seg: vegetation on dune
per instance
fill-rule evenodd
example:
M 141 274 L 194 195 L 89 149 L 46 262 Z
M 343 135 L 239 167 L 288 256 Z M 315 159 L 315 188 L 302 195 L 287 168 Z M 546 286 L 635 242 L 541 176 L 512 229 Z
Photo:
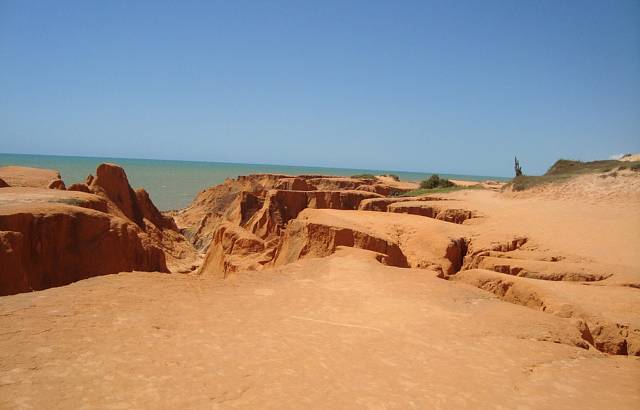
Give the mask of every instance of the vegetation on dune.
M 51 201 L 54 202 L 61 203 L 74 206 L 82 206 L 83 202 L 82 200 L 75 198 L 62 198 L 60 199 L 55 199 Z
M 352 175 L 352 178 L 367 179 L 376 179 L 376 176 L 372 174 L 355 174 L 357 175 Z
M 366 174 L 358 174 L 350 176 L 353 178 L 366 179 L 374 179 L 378 178 L 374 175 L 365 173 Z M 383 176 L 391 178 L 396 181 L 400 181 L 400 179 L 398 175 L 392 174 L 385 174 L 381 176 Z
M 605 160 L 586 162 L 562 159 L 557 161 L 551 167 L 544 175 L 557 175 L 594 173 L 609 172 L 612 170 L 617 169 L 622 167 L 627 168 L 631 166 L 640 164 L 640 161 L 629 162 L 614 160 Z
M 426 194 L 451 192 L 464 189 L 477 189 L 482 187 L 480 186 L 458 186 L 449 180 L 444 178 L 438 177 L 440 175 L 434 174 L 420 183 L 420 188 L 402 194 L 401 196 L 409 197 L 412 196 L 418 196 Z
M 457 186 L 448 179 L 440 178 L 438 174 L 434 174 L 420 183 L 420 188 L 424 189 L 447 188 Z
M 530 176 L 520 175 L 513 178 L 509 185 L 515 191 L 522 191 L 532 187 L 550 183 L 556 183 L 566 181 L 573 177 L 588 174 L 604 174 L 612 171 L 616 171 L 608 176 L 618 176 L 617 171 L 628 169 L 634 171 L 640 171 L 640 161 L 635 161 L 629 162 L 614 160 L 605 160 L 586 162 L 562 159 L 555 162 L 543 176 Z

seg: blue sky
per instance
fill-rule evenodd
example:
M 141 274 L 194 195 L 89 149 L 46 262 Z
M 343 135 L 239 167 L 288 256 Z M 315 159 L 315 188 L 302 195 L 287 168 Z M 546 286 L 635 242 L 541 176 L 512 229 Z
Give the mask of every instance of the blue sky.
M 197 160 L 386 169 L 510 176 L 514 154 L 520 158 L 526 173 L 541 173 L 559 157 L 588 160 L 625 152 L 640 152 L 640 1 L 290 1 L 149 1 L 0 1 L 0 152 Z

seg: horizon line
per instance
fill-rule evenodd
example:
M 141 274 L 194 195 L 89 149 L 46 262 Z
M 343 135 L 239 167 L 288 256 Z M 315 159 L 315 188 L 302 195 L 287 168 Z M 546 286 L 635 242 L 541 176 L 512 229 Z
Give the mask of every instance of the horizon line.
M 0 152 L 0 155 L 13 155 L 55 157 L 70 157 L 94 159 L 113 159 L 136 160 L 166 161 L 169 162 L 185 162 L 234 165 L 253 165 L 262 166 L 285 167 L 296 168 L 296 167 L 346 170 L 361 171 L 376 171 L 408 173 L 431 175 L 437 174 L 448 175 L 499 178 L 510 179 L 512 176 L 490 175 L 468 174 L 407 170 L 400 170 L 365 168 L 338 167 L 309 165 L 300 165 L 265 163 L 236 162 L 205 160 L 191 160 L 177 159 L 155 158 L 125 157 L 109 156 L 87 155 L 55 154 L 4 152 Z

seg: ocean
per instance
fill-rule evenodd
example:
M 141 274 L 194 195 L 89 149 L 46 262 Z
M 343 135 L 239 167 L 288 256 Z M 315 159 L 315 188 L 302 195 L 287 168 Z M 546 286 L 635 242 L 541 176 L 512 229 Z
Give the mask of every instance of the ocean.
M 131 185 L 135 188 L 144 187 L 160 210 L 180 209 L 188 205 L 198 192 L 208 187 L 222 183 L 225 179 L 254 173 L 278 173 L 294 175 L 307 174 L 338 175 L 351 175 L 369 173 L 377 175 L 391 173 L 398 175 L 403 180 L 420 181 L 431 175 L 431 173 L 384 170 L 289 166 L 283 165 L 253 164 L 145 159 L 111 158 L 15 154 L 0 154 L 0 166 L 17 165 L 45 168 L 59 170 L 66 185 L 78 182 L 83 182 L 88 174 L 94 174 L 98 165 L 107 162 L 119 164 L 125 169 Z M 478 180 L 492 179 L 497 180 L 507 180 L 499 177 L 449 174 L 439 174 L 443 177 L 453 179 Z

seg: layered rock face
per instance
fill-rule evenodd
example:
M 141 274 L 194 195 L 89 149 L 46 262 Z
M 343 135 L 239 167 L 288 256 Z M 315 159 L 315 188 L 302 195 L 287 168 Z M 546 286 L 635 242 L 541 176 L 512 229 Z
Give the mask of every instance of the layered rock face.
M 177 225 L 198 249 L 204 251 L 208 248 L 214 231 L 221 222 L 228 221 L 244 226 L 253 215 L 262 209 L 270 191 L 274 190 L 284 192 L 305 191 L 309 194 L 275 194 L 278 202 L 286 201 L 286 208 L 304 209 L 304 202 L 308 202 L 310 207 L 321 207 L 356 209 L 360 200 L 368 198 L 379 198 L 380 194 L 361 190 L 362 187 L 378 186 L 397 192 L 409 191 L 409 188 L 399 188 L 367 179 L 310 175 L 292 176 L 276 174 L 256 174 L 230 179 L 219 185 L 201 191 L 187 208 L 174 214 Z M 344 195 L 338 192 L 361 191 Z M 324 192 L 311 194 L 314 190 Z M 292 213 L 288 209 L 285 213 Z M 273 207 L 271 202 L 268 207 Z
M 0 194 L 0 295 L 44 289 L 65 284 L 92 276 L 135 270 L 169 272 L 169 267 L 194 257 L 195 253 L 190 245 L 177 230 L 172 218 L 162 215 L 142 188 L 135 192 L 130 186 L 124 170 L 115 164 L 103 164 L 98 167 L 95 178 L 88 178 L 88 184 L 77 185 L 87 189 L 64 190 L 62 181 L 58 188 L 34 188 L 27 185 L 39 185 L 45 178 L 40 178 L 34 182 L 22 181 L 22 187 L 4 188 Z M 32 174 L 41 175 L 43 170 L 35 170 Z M 30 175 L 30 171 L 21 171 L 23 175 Z
M 154 271 L 167 271 L 164 253 L 140 235 L 140 230 L 133 224 L 123 219 L 90 209 L 67 205 L 49 205 L 45 207 L 37 206 L 18 213 L 0 213 L 0 286 L 0 295 L 43 289 L 63 285 L 92 276 L 135 270 Z
M 237 225 L 227 222 L 223 222 L 217 228 L 214 233 L 214 238 L 203 262 L 203 266 L 202 271 L 206 272 L 215 276 L 225 278 L 228 274 L 245 270 L 260 270 L 273 258 L 273 249 L 267 249 L 264 240 L 254 235 Z
M 375 191 L 396 193 L 398 188 L 376 180 L 342 177 L 255 175 L 231 180 L 202 192 L 191 206 L 176 215 L 177 223 L 190 237 L 194 244 L 208 253 L 199 272 L 225 277 L 230 273 L 246 270 L 260 270 L 266 267 L 287 264 L 302 258 L 327 256 L 342 246 L 365 249 L 379 253 L 381 262 L 393 266 L 427 268 L 446 276 L 460 269 L 466 250 L 466 242 L 463 236 L 447 223 L 444 228 L 430 229 L 439 223 L 423 218 L 408 218 L 385 215 L 370 215 L 357 212 L 366 203 L 383 202 L 388 205 L 403 198 L 386 198 Z M 428 225 L 427 230 L 434 235 L 425 243 L 401 232 L 412 232 L 422 225 Z M 364 214 L 368 223 L 363 225 L 360 220 Z
M 279 244 L 275 257 L 274 264 L 279 265 L 290 263 L 302 258 L 327 256 L 332 253 L 340 246 L 345 246 L 363 249 L 381 254 L 380 261 L 387 265 L 427 269 L 442 275 L 454 274 L 461 268 L 466 251 L 466 241 L 463 230 L 458 225 L 442 223 L 428 218 L 423 218 L 406 215 L 394 215 L 387 213 L 372 213 L 364 216 L 359 211 L 343 211 L 323 209 L 306 209 L 294 220 L 289 223 Z
M 246 238 L 250 237 L 263 242 L 255 257 L 259 262 L 248 263 L 251 269 L 257 270 L 272 263 L 278 245 L 288 224 L 297 218 L 300 213 L 307 208 L 326 209 L 357 210 L 362 200 L 383 198 L 377 191 L 402 192 L 402 189 L 369 179 L 311 175 L 291 176 L 271 174 L 242 176 L 201 192 L 189 207 L 175 214 L 176 221 L 179 227 L 197 248 L 208 252 L 200 272 L 225 275 L 243 265 L 224 242 L 231 232 Z M 238 242 L 242 248 L 246 242 Z M 236 228 L 230 229 L 229 224 L 233 224 Z M 234 252 L 239 249 L 234 247 Z
M 113 210 L 116 213 L 122 213 L 124 217 L 134 222 L 139 226 L 143 226 L 143 215 L 135 192 L 129 184 L 126 174 L 122 168 L 114 164 L 100 164 L 97 169 L 95 177 L 88 186 L 90 191 L 97 195 L 105 197 L 114 205 Z
M 264 239 L 273 238 L 279 236 L 283 227 L 291 220 L 296 218 L 301 211 L 307 208 L 326 209 L 337 209 L 352 210 L 357 209 L 360 202 L 364 199 L 381 196 L 374 193 L 350 190 L 344 191 L 294 191 L 270 190 L 266 195 L 262 208 L 255 213 L 244 225 L 249 231 Z

